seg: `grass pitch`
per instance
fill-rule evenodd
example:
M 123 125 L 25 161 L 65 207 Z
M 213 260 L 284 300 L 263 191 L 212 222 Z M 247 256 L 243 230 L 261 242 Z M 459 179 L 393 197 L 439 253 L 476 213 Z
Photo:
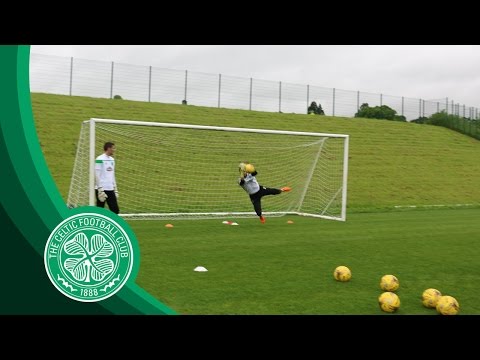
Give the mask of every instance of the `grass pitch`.
M 165 221 L 138 221 L 131 224 L 140 242 L 142 262 L 137 282 L 152 294 L 181 313 L 190 314 L 382 314 L 376 299 L 382 292 L 379 287 L 380 279 L 384 274 L 394 274 L 400 280 L 399 296 L 402 304 L 397 314 L 436 314 L 436 310 L 423 308 L 420 295 L 427 288 L 437 288 L 444 294 L 453 296 L 459 301 L 461 314 L 480 314 L 478 282 L 480 271 L 480 241 L 479 209 L 464 210 L 440 210 L 352 214 L 345 223 L 300 217 L 270 218 L 264 226 L 256 219 L 239 219 L 239 226 L 222 225 L 221 220 L 172 222 L 175 227 L 170 229 L 164 227 Z M 340 265 L 346 265 L 352 270 L 352 280 L 346 283 L 336 282 L 333 278 L 333 270 Z M 209 270 L 206 274 L 192 271 L 197 265 L 205 266 Z M 287 224 L 288 219 L 294 220 L 294 224 Z

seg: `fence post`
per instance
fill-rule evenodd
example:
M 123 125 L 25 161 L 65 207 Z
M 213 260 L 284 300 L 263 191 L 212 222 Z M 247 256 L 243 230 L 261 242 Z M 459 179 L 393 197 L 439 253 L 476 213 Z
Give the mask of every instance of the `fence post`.
M 185 84 L 184 95 L 184 99 L 187 103 L 187 94 L 188 78 L 188 70 L 185 70 Z
M 454 100 L 451 100 L 451 111 L 452 115 L 455 115 L 454 104 Z
M 111 67 L 111 81 L 110 96 L 111 100 L 113 97 L 113 87 L 114 71 L 114 63 L 112 60 Z
M 465 104 L 463 104 L 463 116 L 465 119 Z
M 421 101 L 423 102 L 423 107 L 422 116 L 425 117 L 425 100 Z
M 335 88 L 333 88 L 333 101 L 332 112 L 332 116 L 335 116 Z
M 402 100 L 401 111 L 401 115 L 404 116 L 404 98 L 402 95 Z
M 449 101 L 448 103 L 448 97 L 446 97 L 446 113 L 448 116 L 448 105 Z
M 307 87 L 307 115 L 308 113 L 308 109 L 310 105 L 309 104 L 309 88 L 310 88 L 308 84 Z
M 439 107 L 439 102 L 437 102 L 437 113 L 439 113 L 440 112 Z
M 383 94 L 380 94 L 380 106 L 383 106 Z
M 423 100 L 419 99 L 419 117 L 423 116 L 422 115 L 421 112 L 422 110 L 421 106 L 422 108 L 422 101 Z
M 218 108 L 220 108 L 221 98 L 221 74 L 219 74 L 219 81 L 218 96 Z
M 69 91 L 69 95 L 72 96 L 72 89 L 73 73 L 73 57 L 71 57 L 70 68 L 70 78 Z
M 253 82 L 253 78 L 250 78 L 250 86 L 249 103 L 249 110 L 252 110 L 252 96 Z
M 281 103 L 282 87 L 282 83 L 280 80 L 279 85 L 279 114 L 281 111 Z
M 152 70 L 152 66 L 150 66 L 149 69 L 149 86 L 148 97 L 148 101 L 151 102 L 151 84 Z
M 360 91 L 357 91 L 357 113 L 359 110 L 360 106 L 359 101 L 360 103 Z

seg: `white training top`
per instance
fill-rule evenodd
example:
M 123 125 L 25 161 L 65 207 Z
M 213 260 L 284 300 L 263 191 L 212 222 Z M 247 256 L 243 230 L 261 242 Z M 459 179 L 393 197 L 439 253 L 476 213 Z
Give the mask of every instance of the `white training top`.
M 244 182 L 243 185 L 241 185 L 244 190 L 250 195 L 252 195 L 256 193 L 260 190 L 260 186 L 257 181 L 255 176 L 251 174 L 247 174 L 245 178 L 243 178 Z
M 101 187 L 105 190 L 110 191 L 116 189 L 115 172 L 115 162 L 114 158 L 105 154 L 102 154 L 96 158 L 95 168 L 96 178 L 96 182 L 95 189 Z

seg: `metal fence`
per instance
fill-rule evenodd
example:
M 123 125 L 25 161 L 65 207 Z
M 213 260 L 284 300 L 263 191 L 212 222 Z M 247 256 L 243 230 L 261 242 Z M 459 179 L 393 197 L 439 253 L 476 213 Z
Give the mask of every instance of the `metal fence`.
M 230 76 L 222 74 L 215 74 L 168 69 L 111 62 L 97 61 L 74 58 L 45 55 L 32 53 L 30 60 L 30 90 L 34 92 L 105 98 L 112 98 L 118 94 L 124 99 L 143 101 L 181 104 L 184 100 L 193 105 L 262 111 L 305 114 L 312 100 L 321 105 L 326 115 L 352 117 L 363 103 L 367 103 L 371 106 L 387 105 L 409 120 L 426 117 L 443 110 L 449 114 L 453 114 L 470 119 L 480 119 L 480 112 L 478 108 L 460 104 L 449 98 L 428 100 L 314 86 Z

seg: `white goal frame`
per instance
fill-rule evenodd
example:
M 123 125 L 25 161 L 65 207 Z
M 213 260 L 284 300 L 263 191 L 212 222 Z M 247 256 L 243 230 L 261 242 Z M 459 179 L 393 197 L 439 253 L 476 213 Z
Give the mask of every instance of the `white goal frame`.
M 95 206 L 96 202 L 95 195 L 95 161 L 96 157 L 95 150 L 95 133 L 96 123 L 120 124 L 127 125 L 190 129 L 221 131 L 233 132 L 252 133 L 305 136 L 316 137 L 344 138 L 343 161 L 342 198 L 341 217 L 334 217 L 325 215 L 306 213 L 298 211 L 288 212 L 265 212 L 266 215 L 270 214 L 297 215 L 314 217 L 340 221 L 346 221 L 347 189 L 349 150 L 349 135 L 337 134 L 274 130 L 247 128 L 224 127 L 169 123 L 152 122 L 124 120 L 92 118 L 88 120 L 83 123 L 89 123 L 89 161 L 90 165 L 89 170 L 89 205 Z M 155 216 L 196 215 L 230 216 L 241 215 L 255 215 L 255 212 L 213 212 L 211 213 L 181 213 L 149 214 L 145 213 L 139 214 L 119 214 L 123 217 L 133 219 L 148 216 Z M 316 157 L 314 165 L 309 175 L 310 178 L 307 183 L 309 183 L 321 153 L 321 148 Z M 300 209 L 307 190 L 305 189 L 298 209 Z

